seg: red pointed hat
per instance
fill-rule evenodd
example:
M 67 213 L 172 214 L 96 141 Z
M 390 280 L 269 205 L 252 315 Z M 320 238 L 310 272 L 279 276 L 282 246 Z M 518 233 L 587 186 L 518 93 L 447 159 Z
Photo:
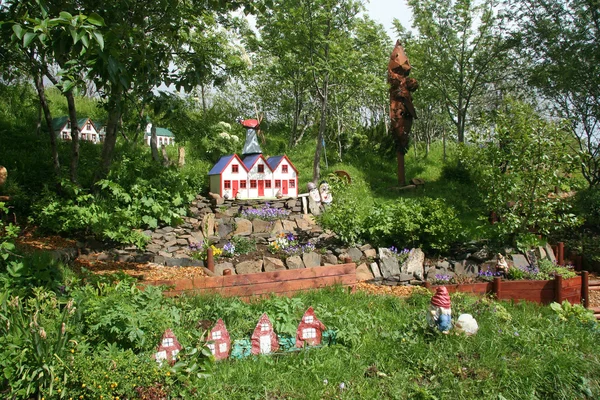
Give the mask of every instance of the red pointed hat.
M 451 307 L 451 303 L 449 295 L 446 287 L 445 286 L 441 286 L 436 289 L 436 293 L 435 294 L 432 298 L 431 300 L 431 304 L 437 307 L 449 308 Z

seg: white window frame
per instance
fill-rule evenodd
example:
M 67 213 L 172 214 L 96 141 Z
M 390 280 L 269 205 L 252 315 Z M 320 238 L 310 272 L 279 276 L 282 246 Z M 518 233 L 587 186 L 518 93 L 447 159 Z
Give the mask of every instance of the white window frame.
M 316 329 L 314 328 L 303 328 L 302 331 L 302 338 L 305 339 L 312 339 L 316 338 Z
M 170 347 L 174 345 L 174 341 L 173 338 L 164 338 L 162 341 L 162 346 L 165 347 Z
M 212 335 L 212 339 L 215 340 L 221 339 L 222 337 L 221 331 L 219 330 L 217 331 L 213 331 Z

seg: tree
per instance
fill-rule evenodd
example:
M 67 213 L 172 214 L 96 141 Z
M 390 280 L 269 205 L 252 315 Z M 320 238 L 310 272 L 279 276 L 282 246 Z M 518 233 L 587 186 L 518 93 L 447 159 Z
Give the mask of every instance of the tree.
M 513 42 L 520 51 L 523 71 L 529 83 L 544 95 L 555 112 L 570 122 L 570 131 L 575 138 L 575 150 L 581 154 L 581 171 L 591 187 L 600 185 L 600 53 L 597 48 L 600 41 L 600 8 L 597 0 L 546 0 L 542 1 L 524 0 L 519 2 L 507 1 L 510 8 L 509 18 L 519 21 L 518 27 L 511 32 Z
M 486 91 L 486 84 L 499 81 L 498 73 L 506 66 L 504 41 L 500 31 L 500 21 L 496 12 L 497 5 L 495 0 L 483 0 L 479 3 L 468 0 L 408 0 L 413 13 L 413 26 L 417 31 L 417 36 L 412 43 L 406 43 L 407 51 L 414 66 L 414 77 L 422 84 L 431 84 L 444 100 L 444 106 L 456 129 L 458 141 L 463 142 L 470 109 L 474 99 Z

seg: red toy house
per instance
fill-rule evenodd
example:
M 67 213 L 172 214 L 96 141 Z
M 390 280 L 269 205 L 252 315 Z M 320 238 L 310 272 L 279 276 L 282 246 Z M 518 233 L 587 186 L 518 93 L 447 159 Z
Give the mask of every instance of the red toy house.
M 303 347 L 305 343 L 310 346 L 318 345 L 321 343 L 322 333 L 326 328 L 324 324 L 320 320 L 316 318 L 313 308 L 309 307 L 302 318 L 297 329 L 296 342 L 296 347 Z
M 182 348 L 181 344 L 178 341 L 171 329 L 167 329 L 164 333 L 162 337 L 161 344 L 157 347 L 157 351 L 154 356 L 154 357 L 159 364 L 162 364 L 163 360 L 167 360 L 172 366 L 174 364 L 177 358 L 177 355 Z
M 229 351 L 231 347 L 231 343 L 230 336 L 222 319 L 219 319 L 216 324 L 210 332 L 208 336 L 208 341 L 213 342 L 206 345 L 210 350 L 214 356 L 216 360 L 220 360 L 227 359 L 229 355 Z
M 267 354 L 278 350 L 279 346 L 278 341 L 271 322 L 265 312 L 260 318 L 256 327 L 253 332 L 251 339 L 251 353 L 255 355 L 262 354 Z

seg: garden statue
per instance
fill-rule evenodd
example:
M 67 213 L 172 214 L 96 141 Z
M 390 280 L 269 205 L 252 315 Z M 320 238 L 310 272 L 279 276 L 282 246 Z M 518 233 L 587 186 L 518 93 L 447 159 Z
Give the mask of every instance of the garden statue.
M 468 336 L 476 334 L 478 330 L 478 323 L 471 314 L 461 314 L 457 320 L 455 327 L 458 332 L 461 332 Z
M 165 360 L 171 365 L 175 364 L 178 354 L 182 348 L 181 344 L 178 341 L 171 329 L 167 329 L 163 334 L 161 342 L 157 347 L 157 351 L 154 355 L 155 360 L 160 364 Z
M 509 266 L 505 258 L 502 254 L 498 253 L 497 258 L 496 271 L 505 273 L 509 270 Z
M 328 183 L 326 181 L 322 181 L 320 187 L 319 187 L 321 203 L 325 206 L 326 206 L 330 205 L 332 201 L 332 197 Z
M 428 322 L 431 327 L 437 327 L 442 333 L 448 333 L 452 326 L 451 319 L 451 304 L 449 295 L 446 286 L 441 286 L 437 287 L 435 295 L 432 297 L 430 307 L 426 317 Z
M 413 105 L 411 92 L 414 92 L 418 87 L 418 82 L 413 78 L 408 77 L 411 70 L 411 66 L 402 46 L 399 41 L 397 41 L 388 65 L 388 79 L 390 98 L 390 108 L 391 132 L 394 137 L 395 146 L 398 159 L 398 182 L 400 186 L 405 186 L 406 182 L 404 164 L 404 156 L 407 152 L 409 147 L 409 136 L 413 120 L 417 118 L 416 112 Z
M 309 211 L 314 215 L 320 215 L 321 197 L 318 189 L 315 183 L 311 182 L 308 182 L 307 187 L 309 191 L 309 197 L 308 195 L 309 205 Z
M 3 166 L 0 165 L 0 187 L 4 185 L 7 179 L 7 169 Z
M 246 130 L 246 137 L 245 142 L 242 153 L 243 157 L 248 155 L 257 154 L 262 154 L 262 151 L 258 142 L 257 136 L 259 131 L 260 121 L 256 119 L 244 119 L 240 117 L 238 121 Z

